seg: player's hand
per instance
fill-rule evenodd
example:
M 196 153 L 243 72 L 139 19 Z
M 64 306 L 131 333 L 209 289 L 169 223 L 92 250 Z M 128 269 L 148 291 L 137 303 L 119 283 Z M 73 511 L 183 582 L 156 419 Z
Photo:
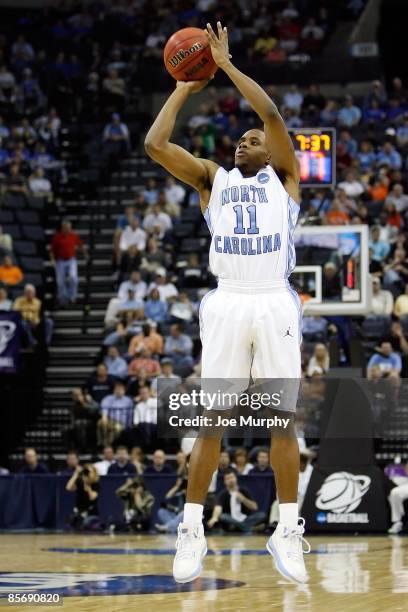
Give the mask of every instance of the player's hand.
M 211 77 L 211 79 L 195 81 L 177 81 L 177 83 L 176 87 L 179 89 L 185 90 L 190 94 L 197 93 L 203 89 L 209 82 L 213 77 Z
M 215 62 L 221 69 L 230 63 L 230 58 L 233 57 L 229 54 L 227 27 L 222 28 L 221 22 L 217 21 L 217 29 L 218 37 L 215 33 L 212 28 L 211 24 L 207 23 L 207 27 L 204 31 L 206 38 L 210 45 L 213 58 Z

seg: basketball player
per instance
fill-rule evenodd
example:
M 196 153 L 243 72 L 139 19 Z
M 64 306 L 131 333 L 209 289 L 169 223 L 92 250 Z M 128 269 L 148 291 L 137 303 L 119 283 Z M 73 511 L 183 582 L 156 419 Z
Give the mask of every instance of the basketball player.
M 301 374 L 300 337 L 301 308 L 299 299 L 287 280 L 295 265 L 293 234 L 299 211 L 299 170 L 291 139 L 276 106 L 259 85 L 236 68 L 230 61 L 227 30 L 217 22 L 218 36 L 208 23 L 205 32 L 215 62 L 228 76 L 264 124 L 264 130 L 252 129 L 241 135 L 236 148 L 234 169 L 229 172 L 212 161 L 197 158 L 170 140 L 178 113 L 190 95 L 201 90 L 206 82 L 179 82 L 160 112 L 145 139 L 146 153 L 177 178 L 199 191 L 202 211 L 211 231 L 210 266 L 213 274 L 218 277 L 218 288 L 205 296 L 200 306 L 200 321 L 202 345 L 202 378 L 248 379 L 269 379 L 274 378 L 299 379 Z M 299 520 L 297 500 L 299 465 L 299 448 L 293 425 L 289 435 L 272 437 L 270 458 L 275 478 L 279 503 L 279 524 L 267 544 L 268 551 L 273 555 L 276 567 L 282 575 L 293 582 L 304 583 L 308 578 L 303 559 L 304 519 Z M 182 523 L 179 527 L 173 571 L 175 580 L 180 583 L 189 582 L 199 576 L 207 549 L 202 521 L 204 501 L 212 475 L 217 468 L 222 435 L 197 438 L 190 458 L 187 496 Z

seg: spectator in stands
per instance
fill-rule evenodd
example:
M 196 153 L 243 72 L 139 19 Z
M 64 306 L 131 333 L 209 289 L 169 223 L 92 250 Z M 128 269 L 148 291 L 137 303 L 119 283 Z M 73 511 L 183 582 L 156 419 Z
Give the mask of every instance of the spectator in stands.
M 372 250 L 372 258 L 377 261 L 385 261 L 388 256 L 390 252 L 390 245 L 380 240 L 380 226 L 375 226 L 371 228 L 371 238 L 369 244 L 370 249 Z
M 362 114 L 361 109 L 357 106 L 354 103 L 352 96 L 348 95 L 344 98 L 344 102 L 338 113 L 338 122 L 339 126 L 349 128 L 356 126 L 360 122 Z
M 327 100 L 325 106 L 320 114 L 320 121 L 322 125 L 333 126 L 337 125 L 338 117 L 338 106 L 336 100 Z
M 128 299 L 128 291 L 132 290 L 136 299 L 145 299 L 147 292 L 147 287 L 146 283 L 142 278 L 140 272 L 137 270 L 133 270 L 130 274 L 128 280 L 122 282 L 119 287 L 118 296 L 119 299 Z
M 390 317 L 393 311 L 394 305 L 394 301 L 392 293 L 388 291 L 381 288 L 381 282 L 380 278 L 373 276 L 372 279 L 372 291 L 371 304 L 369 313 L 378 316 L 383 316 Z M 407 304 L 407 315 L 408 313 L 408 302 Z
M 403 185 L 399 183 L 395 183 L 392 188 L 387 197 L 385 201 L 385 205 L 390 203 L 395 205 L 396 209 L 399 213 L 405 213 L 408 208 L 408 195 L 404 193 Z
M 393 308 L 394 315 L 400 319 L 405 319 L 408 315 L 408 283 L 406 283 L 404 293 L 399 295 L 398 296 L 395 301 L 394 310 Z
M 135 466 L 136 470 L 139 475 L 143 474 L 145 467 L 145 456 L 143 451 L 141 447 L 137 446 L 132 446 L 130 453 L 130 459 Z
M 172 474 L 173 470 L 166 462 L 166 455 L 162 449 L 156 449 L 153 454 L 152 463 L 147 466 L 144 472 L 145 475 L 164 474 Z
M 67 454 L 66 459 L 66 465 L 64 469 L 59 473 L 62 475 L 72 475 L 78 467 L 79 465 L 79 456 L 77 452 L 73 450 L 69 450 Z
M 153 325 L 145 324 L 142 328 L 140 333 L 133 336 L 130 342 L 128 349 L 127 354 L 131 356 L 137 355 L 143 348 L 147 348 L 152 354 L 157 356 L 163 354 L 163 337 L 157 332 L 157 328 Z
M 114 381 L 113 377 L 109 375 L 106 365 L 104 363 L 100 363 L 97 367 L 95 373 L 91 374 L 85 386 L 86 391 L 94 401 L 100 404 L 104 397 L 112 393 L 114 386 Z
M 238 476 L 247 475 L 252 470 L 254 466 L 248 460 L 248 451 L 244 448 L 237 448 L 234 453 L 234 463 L 232 463 L 232 467 L 236 470 Z
M 357 154 L 357 158 L 360 163 L 360 167 L 363 172 L 371 170 L 376 162 L 376 156 L 373 145 L 369 140 L 362 140 L 359 146 L 359 150 Z
M 22 316 L 22 324 L 25 332 L 31 345 L 34 346 L 39 342 L 36 337 L 38 328 L 41 322 L 41 312 L 42 302 L 36 296 L 36 289 L 31 283 L 24 286 L 24 294 L 16 299 L 13 306 L 13 310 L 19 311 Z M 52 319 L 48 317 L 44 318 L 45 332 L 45 341 L 48 346 L 51 342 L 52 334 L 54 324 Z
M 85 467 L 78 466 L 69 480 L 66 486 L 67 491 L 76 493 L 76 497 L 74 511 L 69 524 L 75 529 L 79 529 L 95 527 L 99 523 L 97 501 L 99 493 L 99 476 L 95 468 L 92 464 L 85 464 Z
M 0 255 L 10 254 L 13 250 L 13 241 L 11 235 L 6 233 L 3 233 L 3 228 L 0 224 Z
M 379 370 L 380 377 L 385 378 L 399 378 L 402 367 L 401 357 L 397 352 L 393 352 L 392 346 L 390 342 L 385 340 L 380 343 L 376 353 L 372 355 L 367 365 L 367 378 L 372 380 L 376 375 L 375 370 Z
M 125 228 L 121 234 L 119 243 L 119 247 L 121 254 L 128 251 L 129 247 L 133 245 L 137 246 L 139 251 L 144 251 L 146 247 L 146 243 L 147 235 L 145 231 L 140 227 L 139 219 L 135 216 L 130 221 L 129 225 Z
M 249 475 L 266 474 L 272 474 L 272 469 L 270 465 L 269 451 L 262 449 L 258 451 L 256 458 L 256 463 L 254 467 L 249 471 Z
M 37 167 L 29 178 L 28 182 L 31 193 L 36 197 L 44 197 L 51 201 L 52 195 L 52 188 L 51 183 L 48 178 L 45 177 L 45 173 L 43 167 Z
M 346 211 L 343 208 L 339 200 L 336 197 L 332 202 L 328 211 L 324 218 L 325 224 L 330 225 L 348 225 L 350 221 L 350 218 Z
M 166 272 L 165 268 L 157 269 L 155 281 L 150 284 L 148 289 L 149 293 L 153 288 L 157 288 L 161 300 L 168 300 L 172 297 L 178 295 L 178 291 L 174 284 L 167 279 Z
M 408 280 L 408 263 L 405 249 L 397 246 L 392 257 L 389 262 L 384 265 L 383 270 L 384 273 L 383 280 L 384 287 L 390 290 L 394 295 L 398 295 L 403 289 Z
M 149 298 L 145 304 L 145 316 L 150 319 L 158 323 L 165 321 L 167 317 L 168 308 L 167 301 L 161 298 L 158 288 L 152 288 L 149 292 Z
M 39 462 L 36 450 L 31 447 L 25 449 L 24 458 L 24 465 L 20 468 L 19 473 L 22 474 L 45 474 L 49 473 L 47 466 L 43 463 Z
M 358 180 L 354 171 L 351 170 L 346 173 L 344 182 L 342 181 L 338 184 L 338 188 L 345 192 L 346 195 L 351 198 L 356 198 L 360 196 L 364 191 L 364 187 L 362 183 Z
M 0 286 L 0 311 L 10 311 L 12 308 L 12 301 L 8 297 L 7 291 L 4 287 Z
M 165 180 L 165 189 L 164 189 L 166 200 L 170 204 L 174 204 L 181 205 L 185 199 L 186 191 L 184 187 L 179 183 L 171 176 L 167 176 Z
M 116 458 L 114 462 L 109 466 L 108 471 L 108 475 L 116 475 L 131 476 L 136 475 L 136 469 L 133 463 L 129 459 L 129 455 L 126 446 L 121 445 L 117 447 L 116 452 Z
M 176 322 L 176 323 L 181 321 L 188 322 L 192 321 L 194 314 L 194 308 L 187 294 L 183 292 L 180 292 L 177 298 L 172 298 L 169 300 L 171 305 L 169 311 L 170 321 Z
M 19 284 L 23 280 L 24 276 L 20 266 L 14 265 L 11 256 L 7 255 L 3 259 L 3 263 L 0 267 L 0 282 L 7 286 L 14 286 Z
M 303 99 L 304 99 L 303 95 L 299 90 L 296 84 L 292 84 L 289 89 L 289 91 L 284 94 L 283 98 L 283 102 L 284 106 L 296 112 L 300 112 L 303 103 Z
M 109 445 L 103 446 L 102 454 L 102 458 L 98 461 L 93 464 L 99 476 L 105 476 L 108 472 L 109 467 L 113 464 L 114 460 L 114 454 L 113 447 Z
M 124 79 L 120 77 L 118 71 L 112 67 L 108 72 L 102 83 L 103 98 L 104 100 L 105 108 L 110 109 L 114 109 L 120 112 L 124 112 L 125 102 L 125 96 L 126 92 Z
M 152 358 L 152 352 L 145 347 L 142 347 L 139 352 L 137 357 L 133 358 L 128 367 L 128 372 L 129 376 L 138 376 L 141 370 L 145 371 L 147 376 L 150 377 L 158 376 L 160 373 L 160 367 L 159 362 Z
M 71 442 L 79 449 L 84 452 L 88 451 L 90 446 L 95 443 L 95 427 L 97 416 L 99 409 L 99 404 L 93 399 L 89 393 L 85 392 L 80 388 L 76 388 L 72 390 L 71 424 L 71 434 L 73 437 Z
M 130 148 L 130 137 L 128 127 L 121 120 L 119 113 L 113 113 L 110 122 L 105 126 L 103 134 L 103 140 L 105 149 L 108 153 L 116 155 L 123 155 L 129 152 Z
M 150 526 L 151 517 L 155 499 L 151 493 L 146 488 L 144 480 L 140 475 L 133 478 L 127 478 L 126 483 L 116 490 L 116 495 L 124 502 L 124 514 L 123 512 L 125 526 L 136 532 L 147 531 Z
M 162 268 L 165 262 L 165 255 L 163 251 L 159 246 L 157 239 L 149 236 L 147 243 L 147 247 L 145 252 L 142 257 L 142 263 L 140 267 L 141 270 L 151 273 L 155 273 L 161 268 Z
M 330 366 L 329 353 L 327 347 L 322 343 L 317 343 L 314 347 L 312 356 L 310 359 L 307 370 L 307 377 L 321 376 L 325 374 L 329 371 Z
M 12 163 L 9 168 L 9 172 L 6 181 L 5 190 L 6 188 L 6 193 L 12 196 L 19 196 L 27 197 L 28 191 L 26 181 L 24 176 L 21 172 L 20 166 L 16 163 Z
M 159 192 L 157 185 L 157 182 L 155 178 L 152 177 L 147 180 L 146 187 L 143 193 L 144 199 L 148 206 L 151 206 L 157 203 Z
M 168 231 L 169 232 L 172 228 L 172 222 L 170 217 L 167 213 L 162 210 L 161 206 L 157 203 L 158 204 L 153 204 L 150 210 L 146 215 L 143 222 L 143 227 L 146 232 L 151 235 L 154 235 L 158 240 L 162 240 Z
M 104 360 L 104 363 L 108 370 L 108 374 L 114 377 L 114 378 L 122 380 L 127 378 L 127 373 L 128 367 L 127 363 L 125 359 L 121 357 L 117 347 L 115 346 L 109 346 L 106 356 Z
M 236 474 L 232 470 L 228 470 L 224 475 L 224 481 L 225 489 L 218 494 L 211 518 L 207 523 L 208 527 L 211 529 L 218 523 L 232 531 L 250 532 L 254 526 L 265 520 L 265 513 L 258 511 L 258 506 L 257 502 L 253 500 L 252 496 L 248 489 L 238 486 L 238 482 Z
M 192 367 L 193 363 L 192 356 L 193 344 L 191 338 L 182 332 L 182 326 L 178 323 L 170 325 L 170 336 L 167 336 L 165 341 L 164 350 L 165 355 L 172 359 L 176 367 Z
M 380 150 L 377 154 L 377 161 L 378 165 L 386 165 L 394 169 L 400 169 L 402 165 L 402 160 L 401 156 L 392 143 L 387 141 L 382 146 Z
M 117 381 L 114 386 L 113 393 L 104 397 L 101 403 L 101 418 L 98 422 L 97 427 L 97 439 L 98 445 L 110 445 L 118 436 L 123 430 L 132 427 L 133 419 L 134 404 L 132 399 L 126 395 L 126 389 L 124 383 Z
M 140 388 L 139 394 L 134 412 L 134 418 L 133 422 L 136 429 L 135 433 L 140 444 L 146 449 L 151 448 L 155 442 L 157 435 L 157 398 L 154 397 L 149 387 L 145 386 Z
M 68 303 L 76 303 L 78 280 L 77 249 L 80 249 L 85 259 L 87 259 L 87 249 L 83 242 L 77 233 L 73 231 L 71 222 L 67 220 L 63 220 L 61 226 L 61 230 L 55 233 L 52 240 L 50 253 L 52 262 L 55 266 L 58 291 L 58 298 L 60 305 L 64 306 Z

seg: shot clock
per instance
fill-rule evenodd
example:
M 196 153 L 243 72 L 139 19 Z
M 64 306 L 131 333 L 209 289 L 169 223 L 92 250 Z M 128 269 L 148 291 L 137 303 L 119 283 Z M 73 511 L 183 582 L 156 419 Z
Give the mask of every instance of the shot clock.
M 301 185 L 309 187 L 332 187 L 335 183 L 335 156 L 336 150 L 335 133 L 335 129 L 331 128 L 316 129 L 289 129 L 294 144 L 296 155 L 299 161 L 300 167 L 300 181 Z

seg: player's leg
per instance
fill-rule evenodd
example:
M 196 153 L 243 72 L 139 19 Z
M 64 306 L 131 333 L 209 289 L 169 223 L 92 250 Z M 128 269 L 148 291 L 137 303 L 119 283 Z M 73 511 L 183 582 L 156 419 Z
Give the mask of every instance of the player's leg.
M 288 579 L 298 582 L 306 582 L 307 576 L 303 559 L 303 524 L 299 525 L 298 506 L 297 500 L 299 471 L 299 448 L 295 430 L 294 418 L 301 373 L 300 336 L 300 305 L 292 294 L 288 291 L 263 295 L 256 304 L 254 356 L 252 374 L 257 381 L 262 380 L 263 391 L 269 391 L 269 395 L 283 390 L 280 407 L 270 411 L 271 415 L 290 420 L 288 425 L 274 428 L 271 433 L 271 442 L 270 459 L 274 473 L 279 504 L 279 523 L 273 535 L 268 541 L 267 548 L 274 557 L 278 571 Z
M 251 350 L 250 341 L 246 342 L 243 330 L 249 326 L 245 322 L 245 310 L 236 295 L 218 290 L 204 297 L 200 312 L 201 341 L 203 346 L 202 357 L 202 388 L 207 393 L 216 392 L 219 382 L 225 390 L 240 392 L 248 385 L 251 359 Z M 190 457 L 186 503 L 184 507 L 183 523 L 179 526 L 176 555 L 173 567 L 173 574 L 177 582 L 188 582 L 194 579 L 200 574 L 202 567 L 202 560 L 207 551 L 202 521 L 205 499 L 212 476 L 218 465 L 223 428 L 212 428 L 201 432 L 195 443 Z

